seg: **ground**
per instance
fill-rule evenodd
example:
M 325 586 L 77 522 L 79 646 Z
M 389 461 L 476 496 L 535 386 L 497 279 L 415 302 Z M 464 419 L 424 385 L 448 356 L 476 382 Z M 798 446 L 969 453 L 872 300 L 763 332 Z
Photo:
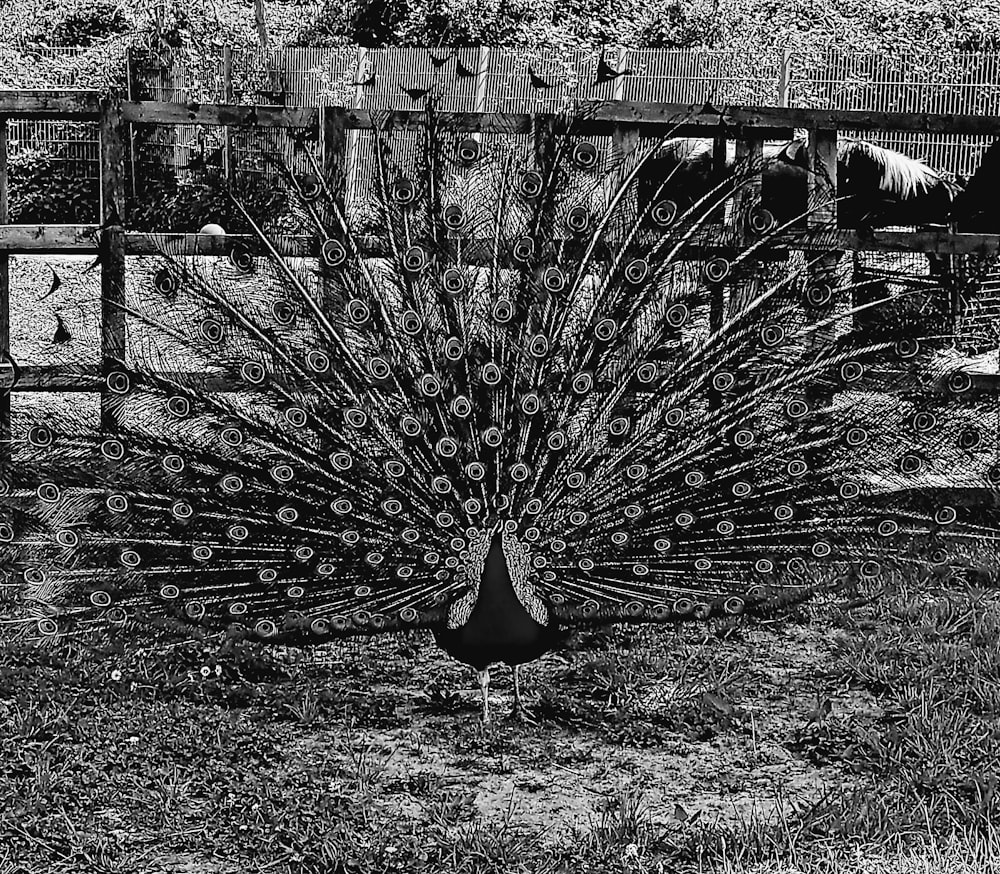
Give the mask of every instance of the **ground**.
M 992 579 L 955 568 L 892 588 L 851 595 L 772 622 L 578 632 L 567 648 L 527 667 L 524 686 L 539 723 L 528 726 L 501 718 L 510 703 L 510 672 L 497 671 L 492 691 L 496 725 L 482 727 L 475 675 L 437 650 L 427 633 L 347 642 L 308 652 L 225 645 L 218 641 L 122 648 L 38 650 L 0 639 L 0 874 L 47 872 L 470 872 L 823 871 L 995 871 L 1000 857 L 1000 599 Z M 95 272 L 85 273 L 88 260 L 53 258 L 15 261 L 12 300 L 14 357 L 30 363 L 96 360 Z M 58 311 L 74 337 L 66 344 L 52 344 Z M 62 281 L 53 292 L 51 263 Z
M 168 872 L 319 871 L 819 871 L 837 859 L 838 870 L 996 870 L 1000 736 L 1000 598 L 960 583 L 928 581 L 918 590 L 869 593 L 869 600 L 828 604 L 780 621 L 704 627 L 599 630 L 576 633 L 566 649 L 530 665 L 523 679 L 538 724 L 524 724 L 504 718 L 511 701 L 509 671 L 497 671 L 493 687 L 494 726 L 481 726 L 475 674 L 441 654 L 426 633 L 356 641 L 305 651 L 198 643 L 87 650 L 75 646 L 41 651 L 9 644 L 0 653 L 0 710 L 5 724 L 0 779 L 0 871 L 145 871 Z

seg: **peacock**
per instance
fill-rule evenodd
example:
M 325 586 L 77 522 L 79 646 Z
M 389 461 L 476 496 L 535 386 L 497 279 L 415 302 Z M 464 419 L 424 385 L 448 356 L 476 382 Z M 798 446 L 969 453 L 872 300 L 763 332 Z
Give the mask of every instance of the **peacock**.
M 681 208 L 667 199 L 669 173 L 650 194 L 648 169 L 663 141 L 589 139 L 585 109 L 552 118 L 528 141 L 520 130 L 465 134 L 430 105 L 404 127 L 375 112 L 352 165 L 322 166 L 304 146 L 297 167 L 279 161 L 298 227 L 307 229 L 316 247 L 304 257 L 262 217 L 234 202 L 256 243 L 235 248 L 227 261 L 172 255 L 166 238 L 153 276 L 137 276 L 115 306 L 127 316 L 130 338 L 125 354 L 105 365 L 101 428 L 77 410 L 57 417 L 40 406 L 18 422 L 0 484 L 3 633 L 41 641 L 210 628 L 265 642 L 308 646 L 359 635 L 428 628 L 443 651 L 477 670 L 488 723 L 490 667 L 503 662 L 514 670 L 515 712 L 524 713 L 517 667 L 557 648 L 576 627 L 614 623 L 669 623 L 772 614 L 813 596 L 941 567 L 992 570 L 1000 528 L 994 509 L 952 501 L 950 487 L 968 486 L 996 499 L 1000 476 L 997 417 L 953 343 L 950 294 L 934 276 L 884 273 L 858 278 L 824 247 L 823 203 L 811 203 L 805 221 L 777 222 L 754 197 L 761 163 L 737 161 L 709 192 Z

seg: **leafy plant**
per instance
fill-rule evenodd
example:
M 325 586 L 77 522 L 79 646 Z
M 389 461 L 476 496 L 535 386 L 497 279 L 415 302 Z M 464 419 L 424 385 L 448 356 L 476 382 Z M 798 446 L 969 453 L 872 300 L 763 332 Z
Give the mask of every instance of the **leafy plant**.
M 99 198 L 99 181 L 87 175 L 77 164 L 55 158 L 49 153 L 39 149 L 27 148 L 14 151 L 9 159 L 10 222 L 18 224 L 89 223 L 97 221 Z
M 196 232 L 207 223 L 218 223 L 229 233 L 249 233 L 251 229 L 242 213 L 234 204 L 235 197 L 256 221 L 272 231 L 277 220 L 289 214 L 289 199 L 276 176 L 241 175 L 233 184 L 231 196 L 224 181 L 211 173 L 200 174 L 194 181 L 181 182 L 170 168 L 153 165 L 137 176 L 136 198 L 129 211 L 128 226 L 136 230 L 188 232 Z

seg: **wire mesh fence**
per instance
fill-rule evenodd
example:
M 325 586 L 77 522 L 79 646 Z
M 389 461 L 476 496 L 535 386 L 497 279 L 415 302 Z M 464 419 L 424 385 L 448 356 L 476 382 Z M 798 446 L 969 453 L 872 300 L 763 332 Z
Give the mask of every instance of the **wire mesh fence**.
M 128 51 L 118 43 L 83 49 L 0 48 L 3 87 L 94 88 L 116 79 L 128 79 L 132 95 L 151 100 L 233 102 L 246 104 L 339 105 L 376 111 L 421 108 L 425 94 L 433 94 L 441 110 L 480 112 L 541 112 L 562 110 L 581 100 L 632 100 L 690 104 L 786 105 L 818 108 L 1000 115 L 1000 53 L 889 54 L 831 51 L 807 56 L 778 51 L 756 54 L 690 49 L 577 49 L 555 55 L 541 48 L 467 47 L 452 49 L 338 47 L 225 50 L 191 70 L 179 67 L 147 50 Z M 262 153 L 277 153 L 293 164 L 303 159 L 285 132 L 247 129 L 227 134 L 217 129 L 179 126 L 147 132 L 130 156 L 134 174 L 168 166 L 181 182 L 207 163 L 225 164 L 227 173 L 263 174 Z M 11 119 L 9 129 L 11 157 L 42 153 L 50 163 L 72 165 L 76 174 L 97 178 L 97 126 Z M 921 159 L 946 176 L 970 176 L 988 143 L 983 137 L 869 132 L 863 138 Z M 348 148 L 353 168 L 367 166 L 370 149 L 364 136 L 352 131 Z M 351 191 L 359 184 L 355 171 Z

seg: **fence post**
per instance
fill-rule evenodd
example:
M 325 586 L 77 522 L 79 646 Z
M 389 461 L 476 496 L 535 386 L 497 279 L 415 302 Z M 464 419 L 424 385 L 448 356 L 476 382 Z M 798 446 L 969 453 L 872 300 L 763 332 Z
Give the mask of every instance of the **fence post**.
M 235 103 L 233 83 L 232 48 L 228 43 L 223 48 L 223 103 L 230 104 Z M 228 184 L 232 184 L 233 166 L 233 156 L 230 126 L 223 126 L 223 176 Z
M 346 123 L 346 113 L 343 107 L 335 106 L 322 106 L 320 110 L 321 140 L 321 164 L 325 180 L 332 190 L 339 208 L 343 210 L 345 206 L 345 159 L 348 134 Z
M 120 368 L 125 358 L 126 331 L 125 314 L 117 304 L 124 303 L 126 265 L 123 224 L 125 215 L 123 168 L 124 158 L 120 100 L 105 97 L 101 103 L 100 133 L 101 149 L 101 218 L 102 226 L 100 243 L 102 312 L 101 371 L 105 378 L 110 371 Z M 101 431 L 112 430 L 116 423 L 114 413 L 110 406 L 108 394 L 101 390 Z
M 556 154 L 556 136 L 555 125 L 556 117 L 551 114 L 532 113 L 533 158 L 535 167 L 547 184 Z M 555 209 L 551 197 L 546 197 L 543 203 L 543 209 L 539 217 L 539 229 L 543 235 L 548 234 L 554 234 Z
M 0 364 L 9 359 L 10 353 L 10 313 L 9 256 L 5 249 L 0 254 Z M 11 392 L 0 389 L 0 478 L 5 471 L 11 457 Z M 7 134 L 7 118 L 0 115 L 0 226 L 7 224 L 9 220 Z
M 346 166 L 345 175 L 345 193 L 344 197 L 345 207 L 353 197 L 357 164 L 357 153 L 361 131 L 354 129 L 348 133 L 344 158 Z M 353 80 L 355 84 L 351 109 L 358 109 L 363 99 L 363 85 L 361 84 L 368 56 L 368 48 L 358 46 Z
M 811 232 L 837 228 L 837 129 L 814 129 L 809 132 L 808 216 L 807 226 Z M 836 251 L 816 256 L 808 266 L 806 279 L 809 289 L 828 288 L 833 295 L 828 304 L 818 303 L 820 311 L 816 320 L 821 320 L 825 317 L 826 307 L 837 307 L 836 288 L 838 282 L 837 269 L 842 252 Z M 830 397 L 829 392 L 819 390 L 810 385 L 806 391 L 806 402 L 815 407 L 828 403 Z M 813 332 L 811 343 L 820 348 L 832 339 L 836 328 L 834 322 L 823 330 Z M 817 455 L 807 455 L 811 459 L 816 459 Z
M 612 99 L 620 102 L 623 98 L 625 79 L 625 75 L 619 75 L 613 81 Z M 617 51 L 616 68 L 620 74 L 624 72 L 627 58 L 627 49 L 624 47 L 619 47 Z
M 837 177 L 837 129 L 816 129 L 810 132 L 808 147 L 810 169 L 809 176 L 809 200 L 808 205 L 810 209 L 808 224 L 811 228 L 836 227 L 837 215 L 836 193 Z
M 789 107 L 789 99 L 790 74 L 792 54 L 791 50 L 786 47 L 782 51 L 781 65 L 780 65 L 778 81 L 778 105 L 782 107 Z
M 612 129 L 612 157 L 614 162 L 620 169 L 619 176 L 624 178 L 632 164 L 627 160 L 628 156 L 634 154 L 639 146 L 641 138 L 639 127 L 617 124 Z M 616 101 L 622 100 L 624 92 L 624 76 L 618 76 L 612 82 L 612 98 Z M 625 47 L 618 47 L 616 54 L 616 69 L 623 72 L 626 63 L 628 51 Z M 633 184 L 628 195 L 631 204 L 638 210 L 638 203 L 637 184 Z
M 488 74 L 491 51 L 489 46 L 480 46 L 478 50 L 476 79 L 475 84 L 475 113 L 486 113 L 488 91 Z
M 135 137 L 135 129 L 130 125 L 128 138 L 129 152 L 129 181 L 133 205 L 137 201 L 137 183 Z M 135 69 L 132 55 L 133 49 L 128 47 L 125 54 L 127 79 L 126 88 L 127 97 L 130 102 L 140 99 L 140 90 L 137 86 Z
M 734 218 L 736 222 L 735 230 L 741 245 L 746 245 L 750 236 L 747 221 L 749 211 L 760 205 L 762 192 L 763 150 L 764 138 L 758 129 L 745 128 L 736 142 L 735 160 L 739 167 L 747 166 L 750 171 L 749 179 L 734 195 Z
M 747 182 L 733 195 L 733 219 L 736 238 L 741 248 L 748 245 L 754 240 L 748 221 L 752 210 L 760 207 L 762 194 L 763 154 L 764 137 L 759 129 L 744 128 L 736 142 L 735 158 L 737 166 L 748 168 L 750 176 Z M 748 280 L 748 284 L 743 286 L 733 286 L 729 302 L 729 313 L 736 313 L 750 301 L 750 296 L 754 294 L 753 280 Z
M 712 186 L 719 185 L 726 178 L 727 172 L 726 166 L 728 146 L 728 140 L 724 125 L 720 127 L 713 137 L 712 160 Z M 726 204 L 724 203 L 712 212 L 705 223 L 712 224 L 725 222 Z

